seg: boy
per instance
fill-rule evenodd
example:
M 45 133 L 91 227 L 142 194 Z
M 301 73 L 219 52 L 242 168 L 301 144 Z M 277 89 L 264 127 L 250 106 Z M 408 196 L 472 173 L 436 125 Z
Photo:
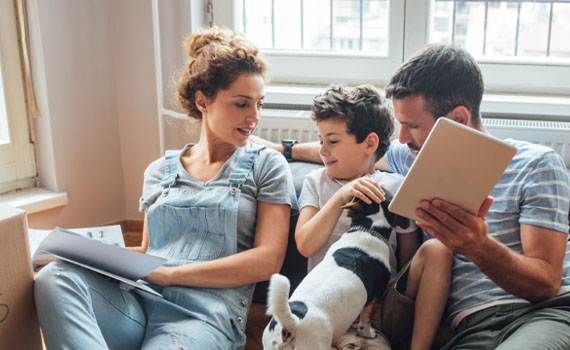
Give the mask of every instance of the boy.
M 318 127 L 321 146 L 319 154 L 326 168 L 314 170 L 306 177 L 300 197 L 300 213 L 295 234 L 298 250 L 309 259 L 308 266 L 309 271 L 321 261 L 329 247 L 349 228 L 350 220 L 343 212 L 342 206 L 357 197 L 370 204 L 372 200 L 379 202 L 385 199 L 380 183 L 392 193 L 396 192 L 403 178 L 399 175 L 375 171 L 374 166 L 387 150 L 394 127 L 391 113 L 384 100 L 372 86 L 364 85 L 351 89 L 337 85 L 331 85 L 326 92 L 316 97 L 312 108 L 313 117 Z M 444 309 L 450 283 L 451 253 L 437 241 L 427 242 L 419 249 L 420 237 L 416 226 L 409 229 L 396 228 L 396 234 L 390 237 L 391 256 L 390 263 L 394 275 L 398 266 L 405 266 L 387 288 L 381 320 L 381 330 L 388 337 L 394 349 L 407 346 L 411 336 L 411 349 L 430 349 Z M 399 277 L 407 274 L 401 283 Z M 394 256 L 397 250 L 399 259 Z M 418 294 L 420 284 L 422 288 Z

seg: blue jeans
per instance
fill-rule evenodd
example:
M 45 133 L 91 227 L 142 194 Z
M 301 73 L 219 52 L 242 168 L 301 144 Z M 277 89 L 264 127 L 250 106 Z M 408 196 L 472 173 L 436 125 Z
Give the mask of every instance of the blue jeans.
M 48 349 L 164 349 L 234 349 L 233 345 L 227 337 L 202 320 L 190 317 L 181 310 L 178 315 L 176 308 L 165 309 L 164 321 L 159 316 L 147 321 L 147 311 L 156 304 L 152 301 L 160 298 L 140 294 L 132 290 L 123 290 L 117 283 L 98 274 L 68 263 L 57 261 L 46 266 L 37 276 L 34 289 L 37 308 L 45 342 Z

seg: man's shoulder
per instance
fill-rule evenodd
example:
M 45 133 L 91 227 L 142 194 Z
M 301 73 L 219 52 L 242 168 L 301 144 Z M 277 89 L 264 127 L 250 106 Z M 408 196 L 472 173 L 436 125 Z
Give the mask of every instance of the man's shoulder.
M 377 170 L 371 176 L 376 179 L 390 191 L 394 194 L 400 186 L 403 181 L 404 177 L 403 175 L 397 173 L 393 173 Z
M 510 165 L 510 168 L 514 168 L 533 167 L 540 163 L 541 166 L 552 165 L 558 167 L 565 168 L 565 166 L 560 155 L 553 149 L 546 146 L 525 141 L 510 139 L 506 139 L 505 142 L 517 148 L 517 152 L 514 157 Z
M 534 143 L 526 141 L 512 139 L 508 138 L 503 141 L 517 148 L 517 152 L 527 157 L 539 156 L 548 153 L 554 152 L 553 149 L 544 145 Z

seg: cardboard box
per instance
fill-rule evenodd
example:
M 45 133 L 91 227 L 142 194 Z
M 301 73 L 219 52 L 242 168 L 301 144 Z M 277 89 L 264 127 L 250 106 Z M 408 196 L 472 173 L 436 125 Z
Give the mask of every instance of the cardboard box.
M 42 349 L 40 330 L 33 297 L 33 275 L 25 211 L 5 205 L 0 205 L 0 349 L 21 349 L 29 350 Z

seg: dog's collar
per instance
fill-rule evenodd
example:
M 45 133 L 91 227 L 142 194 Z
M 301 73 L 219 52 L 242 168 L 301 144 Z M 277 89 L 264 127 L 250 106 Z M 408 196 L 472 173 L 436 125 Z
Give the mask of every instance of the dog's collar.
M 388 237 L 383 236 L 381 232 L 377 230 L 372 227 L 361 225 L 352 225 L 348 231 L 347 232 L 349 233 L 359 231 L 368 233 L 386 243 L 388 243 Z

